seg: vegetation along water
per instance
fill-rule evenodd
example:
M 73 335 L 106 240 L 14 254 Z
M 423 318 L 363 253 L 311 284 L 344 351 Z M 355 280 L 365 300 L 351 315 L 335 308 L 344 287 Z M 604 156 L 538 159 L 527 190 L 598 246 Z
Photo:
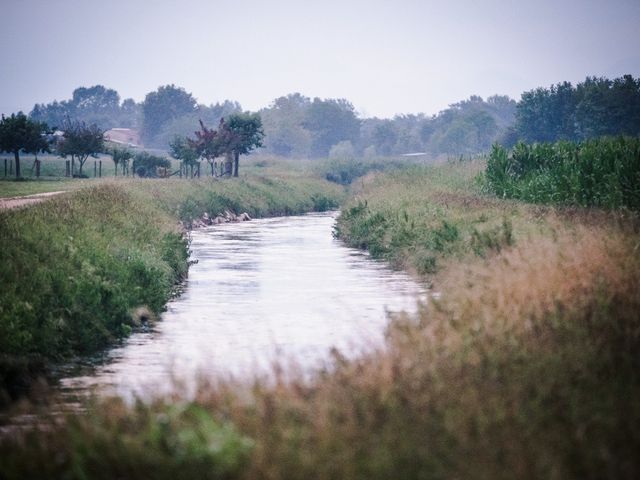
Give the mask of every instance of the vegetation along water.
M 202 378 L 193 396 L 185 395 L 177 378 L 174 394 L 130 402 L 121 397 L 87 399 L 75 413 L 54 415 L 49 404 L 10 403 L 11 411 L 35 420 L 23 428 L 9 422 L 0 438 L 0 478 L 208 478 L 249 479 L 528 478 L 637 478 L 640 473 L 640 317 L 639 118 L 640 81 L 628 75 L 614 80 L 589 78 L 575 86 L 565 83 L 524 93 L 519 103 L 499 95 L 485 100 L 474 96 L 433 116 L 399 116 L 392 120 L 358 119 L 352 104 L 342 99 L 311 99 L 295 93 L 279 99 L 258 114 L 242 113 L 237 103 L 198 106 L 190 93 L 170 84 L 150 93 L 141 104 L 113 102 L 111 121 L 142 114 L 144 141 L 165 151 L 117 155 L 118 179 L 73 179 L 74 167 L 54 188 L 72 191 L 21 209 L 0 212 L 0 372 L 5 404 L 23 394 L 28 380 L 54 361 L 95 351 L 123 337 L 162 310 L 189 266 L 187 229 L 226 211 L 260 217 L 342 208 L 334 230 L 336 238 L 404 270 L 432 288 L 430 298 L 413 314 L 391 315 L 381 343 L 353 356 L 333 349 L 322 368 L 308 370 L 277 361 L 270 376 Z M 93 117 L 78 98 L 115 95 L 98 86 L 76 92 L 72 101 L 36 106 L 29 119 L 50 122 L 63 110 Z M 13 149 L 8 124 L 28 125 L 18 114 L 0 128 L 0 149 L 17 154 L 41 155 L 42 124 L 22 129 L 33 134 Z M 40 180 L 11 182 L 11 194 L 49 188 Z M 258 147 L 264 149 L 238 171 L 239 157 Z M 73 141 L 60 154 L 88 159 Z M 184 135 L 202 113 L 195 139 Z

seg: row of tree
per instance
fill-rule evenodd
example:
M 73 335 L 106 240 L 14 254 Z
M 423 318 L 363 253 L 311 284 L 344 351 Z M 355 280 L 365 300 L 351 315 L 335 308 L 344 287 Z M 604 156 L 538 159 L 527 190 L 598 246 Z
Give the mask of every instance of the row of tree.
M 515 126 L 510 130 L 506 143 L 513 144 L 517 140 L 523 140 L 527 142 L 553 142 L 559 140 L 567 140 L 578 141 L 601 136 L 623 135 L 636 136 L 640 135 L 640 80 L 629 75 L 614 79 L 590 77 L 574 86 L 568 82 L 559 83 L 548 88 L 539 88 L 523 93 L 520 101 L 517 106 Z
M 0 123 L 0 151 L 13 153 L 15 160 L 17 178 L 21 177 L 20 160 L 20 153 L 36 154 L 54 151 L 64 158 L 71 158 L 71 172 L 75 174 L 75 166 L 78 165 L 78 175 L 82 177 L 84 164 L 90 156 L 96 157 L 100 153 L 106 153 L 112 156 L 117 174 L 119 164 L 124 172 L 129 170 L 129 161 L 133 159 L 133 171 L 140 176 L 155 176 L 158 168 L 165 169 L 166 174 L 171 164 L 166 158 L 143 152 L 134 153 L 127 148 L 106 145 L 103 130 L 95 124 L 88 125 L 82 121 L 66 118 L 62 125 L 63 130 L 54 132 L 43 122 L 31 119 L 20 112 L 7 117 L 2 116 Z M 217 130 L 208 128 L 200 119 L 200 129 L 194 132 L 196 137 L 176 136 L 171 143 L 171 154 L 185 165 L 193 165 L 205 160 L 214 165 L 219 157 L 225 157 L 223 174 L 238 176 L 239 156 L 261 147 L 264 136 L 261 119 L 258 113 L 236 113 L 220 120 Z
M 640 131 L 640 80 L 628 75 L 617 79 L 589 78 L 575 86 L 568 82 L 524 92 L 519 103 L 506 96 L 493 95 L 485 100 L 478 96 L 453 104 L 436 115 L 398 115 L 391 119 L 360 118 L 351 103 L 344 99 L 310 98 L 297 93 L 277 98 L 270 106 L 259 111 L 264 127 L 264 150 L 272 154 L 291 157 L 362 156 L 383 156 L 414 152 L 426 152 L 432 154 L 471 154 L 486 151 L 495 141 L 509 146 L 519 140 L 529 141 L 579 140 L 604 135 L 637 135 Z M 174 85 L 162 86 L 146 95 L 144 101 L 136 104 L 131 98 L 121 102 L 117 91 L 100 86 L 76 88 L 70 100 L 36 105 L 29 116 L 35 120 L 59 127 L 68 116 L 105 129 L 115 126 L 137 128 L 145 145 L 166 149 L 176 135 L 186 137 L 196 129 L 200 120 L 207 125 L 218 125 L 221 119 L 242 113 L 241 104 L 229 100 L 209 106 L 199 104 L 190 92 Z
M 256 113 L 237 113 L 230 115 L 227 119 L 221 118 L 217 129 L 208 128 L 202 120 L 199 121 L 200 129 L 194 132 L 195 138 L 177 135 L 170 143 L 170 152 L 173 157 L 182 161 L 183 165 L 193 165 L 203 159 L 211 165 L 213 175 L 217 170 L 217 159 L 223 157 L 221 175 L 229 175 L 238 176 L 239 162 L 240 155 L 247 154 L 253 150 L 263 146 L 264 133 L 260 115 Z
M 266 135 L 265 151 L 276 155 L 306 157 L 327 157 L 335 146 L 334 153 L 344 151 L 352 155 L 386 155 L 422 151 L 434 153 L 471 153 L 484 150 L 501 134 L 508 124 L 512 124 L 515 102 L 507 97 L 490 97 L 486 102 L 476 96 L 451 106 L 440 114 L 429 117 L 422 114 L 397 116 L 392 119 L 359 118 L 353 105 L 345 99 L 331 99 L 311 98 L 296 93 L 276 99 L 269 107 L 260 111 Z M 147 95 L 141 104 L 128 99 L 121 103 L 117 91 L 99 85 L 88 88 L 75 89 L 70 100 L 35 105 L 29 118 L 59 128 L 67 118 L 75 118 L 88 124 L 95 124 L 104 130 L 114 127 L 126 127 L 138 129 L 144 144 L 149 147 L 166 148 L 176 135 L 189 136 L 197 127 L 200 119 L 207 125 L 217 125 L 221 119 L 242 113 L 241 104 L 229 100 L 207 106 L 198 103 L 191 93 L 174 85 L 162 86 Z
M 67 118 L 74 118 L 88 125 L 96 124 L 102 131 L 117 127 L 130 128 L 139 130 L 144 144 L 150 147 L 166 148 L 170 140 L 176 135 L 190 135 L 198 124 L 198 120 L 202 119 L 207 124 L 216 125 L 222 117 L 242 112 L 241 104 L 231 101 L 225 101 L 207 106 L 197 103 L 193 95 L 174 85 L 162 86 L 146 95 L 144 101 L 138 103 L 129 98 L 121 102 L 118 92 L 100 85 L 87 88 L 81 87 L 74 90 L 71 99 L 35 105 L 29 115 L 30 119 L 48 124 L 54 128 L 61 128 Z
M 79 169 L 78 175 L 82 175 L 82 169 L 87 159 L 91 156 L 96 157 L 98 153 L 105 151 L 104 132 L 94 124 L 90 125 L 77 120 L 65 119 L 63 126 L 64 130 L 61 135 L 57 135 L 48 127 L 46 123 L 31 119 L 23 113 L 19 112 L 8 117 L 2 116 L 0 123 L 0 151 L 12 153 L 14 157 L 17 178 L 21 178 L 20 153 L 32 154 L 36 156 L 41 153 L 50 153 L 54 151 L 64 158 L 70 157 L 72 172 L 75 172 L 75 164 L 78 163 Z

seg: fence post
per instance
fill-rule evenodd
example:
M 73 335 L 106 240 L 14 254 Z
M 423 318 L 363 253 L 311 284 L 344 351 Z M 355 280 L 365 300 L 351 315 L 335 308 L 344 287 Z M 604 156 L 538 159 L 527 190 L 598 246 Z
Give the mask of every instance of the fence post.
M 102 160 L 100 160 L 99 163 L 99 176 L 101 179 L 102 164 Z
M 197 177 L 200 178 L 200 163 L 198 163 L 197 170 Z
M 97 176 L 97 163 L 94 159 L 94 178 L 98 177 Z
M 39 178 L 40 176 L 40 160 L 36 159 L 36 178 Z

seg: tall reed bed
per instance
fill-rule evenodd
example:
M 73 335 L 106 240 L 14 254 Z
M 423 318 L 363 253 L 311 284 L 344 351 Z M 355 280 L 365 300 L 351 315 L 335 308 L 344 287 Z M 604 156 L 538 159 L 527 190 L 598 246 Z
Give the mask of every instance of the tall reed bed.
M 537 203 L 567 204 L 611 208 L 625 207 L 635 210 L 640 209 L 640 138 L 621 137 L 613 138 L 604 137 L 579 143 L 563 141 L 552 144 L 517 144 L 511 152 L 499 146 L 494 146 L 487 163 L 486 179 L 489 187 L 495 194 L 507 198 L 515 198 Z

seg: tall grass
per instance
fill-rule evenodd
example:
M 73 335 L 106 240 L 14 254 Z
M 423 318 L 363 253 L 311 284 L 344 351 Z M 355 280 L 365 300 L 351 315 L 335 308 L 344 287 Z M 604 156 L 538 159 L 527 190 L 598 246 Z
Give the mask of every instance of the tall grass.
M 161 212 L 149 201 L 133 201 L 133 195 L 113 184 L 80 190 L 24 209 L 0 212 L 0 241 L 3 257 L 0 268 L 0 350 L 3 356 L 0 389 L 11 388 L 15 358 L 61 359 L 70 355 L 91 352 L 128 333 L 134 325 L 133 309 L 142 306 L 158 314 L 171 294 L 173 284 L 187 272 L 186 242 L 168 215 Z
M 502 251 L 491 261 L 477 259 L 451 268 L 439 279 L 446 288 L 441 299 L 425 306 L 416 318 L 401 316 L 391 321 L 384 346 L 351 360 L 336 352 L 329 366 L 314 376 L 276 373 L 274 381 L 248 384 L 222 383 L 203 386 L 195 401 L 178 401 L 179 397 L 128 407 L 118 400 L 101 401 L 92 411 L 0 443 L 0 453 L 6 460 L 0 470 L 7 479 L 43 475 L 70 478 L 102 478 L 147 476 L 170 478 L 186 472 L 200 478 L 290 479 L 487 478 L 638 478 L 640 435 L 636 427 L 640 419 L 637 351 L 640 346 L 640 269 L 635 240 L 621 229 L 579 225 L 567 230 L 558 223 L 555 237 L 541 237 L 521 242 L 518 247 Z
M 92 352 L 129 333 L 137 326 L 140 307 L 149 310 L 151 315 L 159 313 L 172 293 L 176 282 L 187 273 L 188 261 L 187 241 L 180 229 L 178 219 L 188 223 L 206 212 L 213 215 L 229 210 L 238 213 L 246 211 L 255 217 L 292 214 L 336 208 L 344 194 L 341 187 L 319 179 L 262 178 L 254 176 L 232 181 L 203 180 L 125 180 L 108 182 L 75 191 L 27 208 L 0 212 L 0 243 L 2 250 L 0 272 L 0 404 L 4 394 L 15 395 L 45 362 Z
M 617 137 L 589 140 L 582 143 L 562 141 L 552 144 L 517 144 L 510 153 L 501 146 L 494 146 L 487 163 L 486 179 L 491 190 L 499 196 L 507 198 L 515 198 L 538 203 L 566 204 L 612 208 L 626 207 L 635 210 L 640 209 L 640 138 Z
M 384 174 L 374 174 L 354 183 L 355 194 L 345 205 L 336 227 L 336 235 L 351 246 L 366 249 L 376 258 L 382 258 L 397 266 L 415 271 L 419 274 L 435 273 L 444 259 L 461 258 L 471 252 L 483 257 L 515 243 L 514 222 L 522 224 L 522 230 L 528 230 L 526 209 L 514 204 L 502 202 L 481 195 L 481 189 L 475 179 L 485 166 L 483 161 L 470 162 L 429 167 L 413 167 Z

